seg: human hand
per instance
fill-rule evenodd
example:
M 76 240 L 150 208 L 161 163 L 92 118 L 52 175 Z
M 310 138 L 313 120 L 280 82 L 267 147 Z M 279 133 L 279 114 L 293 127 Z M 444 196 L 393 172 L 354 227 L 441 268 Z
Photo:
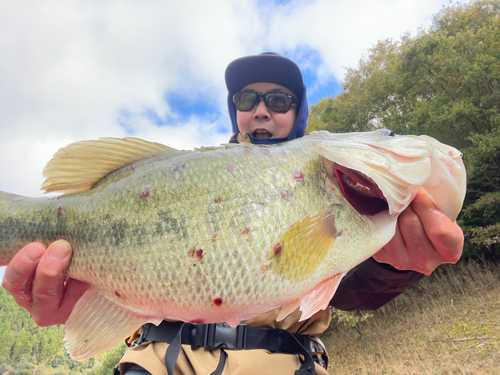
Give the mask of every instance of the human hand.
M 379 263 L 387 263 L 399 270 L 413 270 L 429 276 L 439 265 L 446 263 L 455 263 L 459 260 L 463 250 L 464 238 L 461 228 L 453 222 L 439 210 L 424 192 L 419 192 L 411 204 L 399 217 L 395 236 L 388 244 L 372 257 Z
M 27 310 L 32 316 L 36 324 L 40 326 L 46 326 L 65 323 L 76 303 L 89 287 L 86 283 L 67 277 L 66 272 L 69 265 L 72 253 L 71 245 L 67 241 L 60 240 L 51 244 L 47 249 L 40 243 L 31 243 L 19 251 L 11 261 L 5 271 L 2 285 L 14 298 L 17 304 Z

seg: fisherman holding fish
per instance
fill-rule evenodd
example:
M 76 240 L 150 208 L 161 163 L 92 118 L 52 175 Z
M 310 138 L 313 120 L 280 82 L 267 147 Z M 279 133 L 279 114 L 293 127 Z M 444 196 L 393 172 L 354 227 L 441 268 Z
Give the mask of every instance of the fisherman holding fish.
M 323 333 L 328 327 L 331 316 L 329 308 L 319 311 L 304 321 L 299 321 L 301 314 L 298 308 L 279 322 L 280 308 L 246 321 L 235 328 L 218 324 L 198 324 L 211 343 L 190 342 L 179 322 L 163 322 L 157 327 L 151 324 L 143 327 L 142 334 L 131 338 L 131 347 L 122 358 L 119 372 L 129 374 L 172 374 L 175 364 L 175 374 L 276 374 L 327 374 L 328 357 L 320 341 L 314 336 Z M 463 234 L 458 225 L 443 214 L 421 190 L 409 206 L 399 217 L 395 237 L 373 257 L 352 269 L 342 280 L 329 306 L 348 311 L 378 309 L 417 282 L 425 275 L 430 275 L 440 264 L 457 262 L 461 255 L 463 246 Z M 226 71 L 229 112 L 234 133 L 229 142 L 269 145 L 285 142 L 304 136 L 307 124 L 308 110 L 305 87 L 300 70 L 294 62 L 277 54 L 265 53 L 260 55 L 243 57 L 230 63 Z M 18 304 L 28 310 L 38 325 L 43 326 L 65 323 L 77 302 L 88 289 L 90 285 L 65 276 L 73 252 L 69 243 L 61 240 L 53 243 L 47 248 L 37 243 L 26 245 L 9 263 L 3 281 L 4 288 L 12 294 Z

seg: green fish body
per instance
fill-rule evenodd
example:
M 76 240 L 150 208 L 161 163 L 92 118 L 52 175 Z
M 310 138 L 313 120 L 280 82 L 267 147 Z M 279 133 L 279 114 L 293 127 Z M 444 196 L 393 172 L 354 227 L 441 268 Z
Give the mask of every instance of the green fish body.
M 381 131 L 342 135 L 319 132 L 281 145 L 263 146 L 244 144 L 179 152 L 162 145 L 129 138 L 78 142 L 58 151 L 43 172 L 47 178 L 43 186 L 46 191 L 63 191 L 64 195 L 48 198 L 28 198 L 0 192 L 0 265 L 5 265 L 27 243 L 38 241 L 47 245 L 56 239 L 67 239 L 75 249 L 67 275 L 92 285 L 74 309 L 66 324 L 66 347 L 74 360 L 84 360 L 119 343 L 144 323 L 171 319 L 197 323 L 228 322 L 232 325 L 282 306 L 280 320 L 300 306 L 303 320 L 326 307 L 343 275 L 383 247 L 394 235 L 397 216 L 412 200 L 420 186 L 425 187 L 440 209 L 454 220 L 460 209 L 465 189 L 465 171 L 458 151 L 427 137 L 392 137 Z M 450 185 L 455 194 L 449 197 Z

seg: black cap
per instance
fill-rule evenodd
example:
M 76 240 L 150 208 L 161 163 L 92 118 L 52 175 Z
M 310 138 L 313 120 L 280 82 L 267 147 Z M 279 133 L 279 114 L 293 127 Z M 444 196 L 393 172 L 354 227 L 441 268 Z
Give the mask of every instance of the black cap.
M 248 56 L 236 59 L 229 64 L 225 73 L 225 79 L 230 98 L 244 87 L 255 82 L 268 82 L 278 84 L 287 88 L 293 92 L 301 102 L 304 88 L 303 78 L 300 69 L 293 61 L 278 54 L 270 52 L 266 52 L 258 55 Z

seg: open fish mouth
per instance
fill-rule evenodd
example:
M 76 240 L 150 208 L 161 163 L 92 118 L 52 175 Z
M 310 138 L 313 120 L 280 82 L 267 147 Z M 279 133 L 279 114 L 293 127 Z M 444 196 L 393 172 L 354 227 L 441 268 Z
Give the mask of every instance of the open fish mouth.
M 335 177 L 344 197 L 351 205 L 355 209 L 362 215 L 368 215 L 372 216 L 389 209 L 388 203 L 382 192 L 376 183 L 372 179 L 360 172 L 352 169 L 347 168 L 335 163 L 333 163 Z

